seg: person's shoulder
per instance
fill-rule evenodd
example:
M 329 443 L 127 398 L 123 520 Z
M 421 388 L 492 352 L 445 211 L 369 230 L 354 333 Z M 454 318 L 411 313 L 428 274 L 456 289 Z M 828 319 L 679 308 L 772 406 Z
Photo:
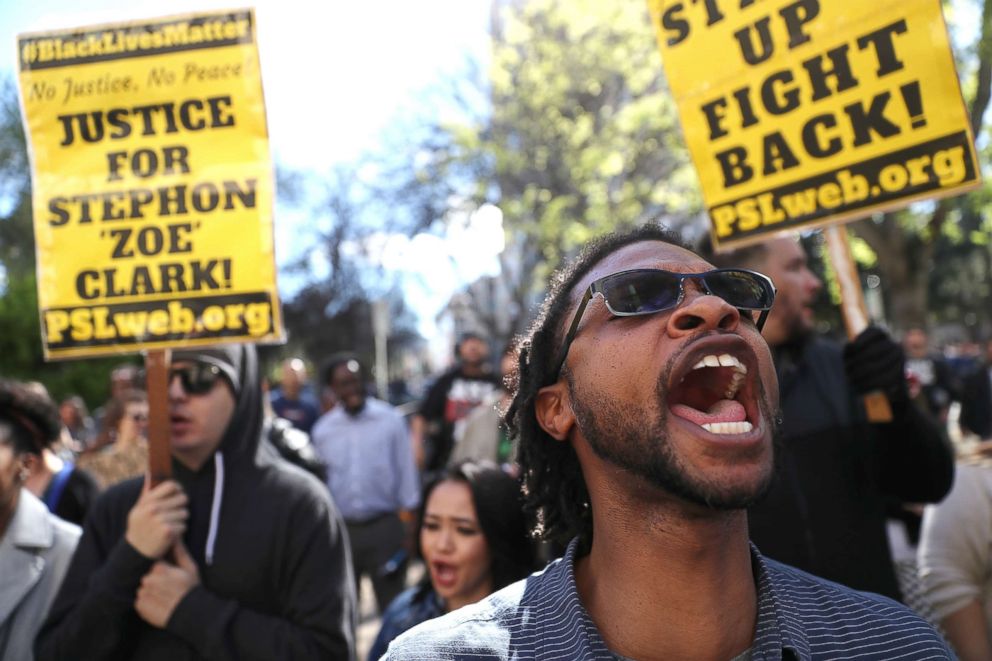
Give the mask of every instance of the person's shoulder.
M 370 396 L 366 401 L 366 411 L 370 418 L 381 420 L 386 420 L 403 423 L 403 415 L 397 408 L 387 402 Z
M 456 365 L 447 368 L 437 376 L 428 386 L 428 393 L 445 392 L 450 388 L 453 381 L 461 374 L 461 367 Z
M 964 376 L 962 377 L 965 384 L 971 387 L 975 387 L 988 382 L 989 378 L 990 365 L 986 363 L 981 363 L 965 372 Z
M 383 627 L 399 627 L 399 631 L 393 637 L 428 619 L 437 617 L 443 613 L 437 596 L 429 586 L 415 585 L 406 589 L 391 601 L 382 615 Z
M 64 520 L 53 514 L 49 514 L 49 520 L 51 524 L 56 544 L 70 544 L 74 547 L 82 533 L 82 529 L 78 525 Z
M 87 511 L 83 526 L 85 530 L 94 529 L 99 536 L 109 535 L 111 539 L 122 533 L 125 527 L 128 514 L 140 496 L 143 487 L 144 476 L 127 479 L 109 487 L 97 496 Z
M 401 635 L 391 643 L 384 659 L 393 660 L 485 658 L 508 658 L 511 635 L 519 637 L 523 629 L 527 628 L 529 606 L 525 594 L 533 589 L 532 581 L 540 581 L 540 574 L 535 574 L 529 578 L 513 583 L 476 603 L 419 624 Z
M 71 473 L 69 475 L 68 480 L 70 485 L 76 485 L 77 488 L 81 488 L 87 491 L 99 491 L 100 487 L 96 479 L 86 468 L 82 467 L 77 464 L 73 464 Z
M 409 608 L 416 598 L 423 591 L 420 586 L 415 585 L 406 589 L 393 599 L 389 604 L 382 616 L 383 620 L 393 617 Z
M 95 503 L 94 506 L 98 508 L 105 508 L 114 509 L 118 507 L 125 507 L 128 511 L 137 500 L 142 490 L 144 482 L 144 476 L 139 476 L 121 481 L 109 487 L 100 494 Z
M 13 533 L 11 537 L 15 546 L 24 546 L 42 549 L 50 549 L 50 552 L 56 552 L 68 546 L 72 551 L 81 534 L 81 528 L 74 523 L 65 520 L 48 510 L 47 506 L 37 497 L 25 488 L 22 488 L 14 515 L 23 529 L 28 531 L 29 535 L 22 535 L 20 529 Z
M 904 605 L 878 594 L 857 591 L 764 557 L 764 562 L 786 621 L 793 625 L 809 646 L 813 656 L 829 656 L 843 651 L 849 653 L 857 650 L 856 658 L 886 658 L 896 650 L 912 650 L 911 658 L 952 658 L 943 638 L 923 619 Z
M 254 507 L 259 525 L 268 526 L 277 523 L 288 525 L 290 529 L 306 530 L 325 529 L 328 525 L 333 532 L 343 528 L 343 520 L 325 484 L 305 470 L 280 458 L 265 464 L 242 476 L 237 492 L 245 499 L 241 506 Z
M 804 347 L 804 353 L 808 356 L 812 356 L 833 358 L 842 356 L 843 352 L 843 344 L 833 338 L 821 335 L 814 334 L 808 337 Z
M 326 430 L 332 428 L 341 420 L 346 419 L 339 406 L 324 413 L 317 418 L 312 427 L 310 432 L 311 440 L 315 440 L 316 436 L 326 433 Z
M 316 477 L 302 468 L 278 456 L 267 459 L 258 469 L 262 474 L 257 488 L 268 492 L 269 497 L 283 497 L 293 500 L 301 500 L 311 504 L 322 503 L 330 500 L 326 486 Z
M 82 534 L 82 529 L 77 525 L 66 521 L 50 513 L 49 518 L 52 527 L 53 537 L 53 542 L 49 553 L 54 557 L 63 557 L 66 561 L 71 557 L 74 552 Z

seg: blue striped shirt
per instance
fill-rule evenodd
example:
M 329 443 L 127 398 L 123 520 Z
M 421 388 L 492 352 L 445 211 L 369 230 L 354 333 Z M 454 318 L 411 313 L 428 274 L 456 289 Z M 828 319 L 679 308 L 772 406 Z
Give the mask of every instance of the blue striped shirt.
M 930 626 L 904 606 L 879 595 L 856 592 L 763 557 L 752 546 L 752 558 L 757 576 L 758 618 L 751 653 L 754 660 L 805 659 L 827 659 L 834 661 L 853 659 L 917 660 L 955 658 L 939 635 Z M 482 601 L 417 626 L 395 640 L 384 658 L 390 661 L 422 660 L 489 659 L 593 660 L 612 661 L 616 658 L 609 650 L 579 599 L 573 569 L 577 543 L 573 541 L 563 559 L 556 560 L 543 570 L 496 593 Z

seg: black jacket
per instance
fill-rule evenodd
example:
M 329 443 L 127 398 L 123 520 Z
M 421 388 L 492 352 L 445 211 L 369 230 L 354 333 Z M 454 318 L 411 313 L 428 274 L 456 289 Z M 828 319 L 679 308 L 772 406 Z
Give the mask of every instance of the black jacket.
M 983 364 L 966 377 L 962 391 L 962 403 L 960 415 L 960 424 L 962 428 L 975 434 L 984 439 L 992 437 L 992 384 L 989 372 L 992 365 Z
M 354 655 L 355 595 L 348 545 L 343 523 L 324 486 L 307 473 L 279 459 L 270 446 L 261 443 L 262 411 L 255 353 L 251 347 L 235 347 L 241 354 L 240 380 L 243 385 L 229 426 L 214 456 L 196 473 L 173 461 L 174 477 L 188 493 L 190 516 L 184 541 L 199 568 L 201 583 L 181 600 L 163 631 L 146 624 L 132 608 L 140 581 L 154 564 L 124 541 L 127 517 L 142 489 L 142 479 L 126 481 L 106 491 L 89 513 L 77 551 L 48 618 L 35 643 L 37 659 L 260 659 L 351 659 Z
M 939 501 L 949 490 L 953 479 L 953 453 L 939 425 L 910 402 L 894 411 L 893 423 L 868 425 L 858 398 L 846 380 L 840 346 L 815 338 L 800 347 L 784 348 L 775 354 L 780 386 L 780 403 L 783 419 L 776 446 L 776 473 L 768 495 L 748 511 L 751 538 L 764 555 L 858 590 L 875 592 L 897 599 L 901 598 L 886 536 L 886 505 L 891 501 L 919 503 Z

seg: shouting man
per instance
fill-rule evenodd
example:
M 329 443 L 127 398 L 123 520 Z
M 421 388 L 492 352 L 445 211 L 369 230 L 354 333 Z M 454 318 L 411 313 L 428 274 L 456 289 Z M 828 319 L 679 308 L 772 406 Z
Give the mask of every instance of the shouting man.
M 627 234 L 611 235 L 592 244 L 554 282 L 541 314 L 522 344 L 519 381 L 508 416 L 518 441 L 527 498 L 548 535 L 571 539 L 565 556 L 546 569 L 473 605 L 423 624 L 395 640 L 386 658 L 645 659 L 758 659 L 852 657 L 951 658 L 946 646 L 931 628 L 900 604 L 882 597 L 854 592 L 765 558 L 749 543 L 746 508 L 768 488 L 773 466 L 772 438 L 779 395 L 774 368 L 760 330 L 775 295 L 769 278 L 743 269 L 717 270 L 657 228 L 647 227 Z

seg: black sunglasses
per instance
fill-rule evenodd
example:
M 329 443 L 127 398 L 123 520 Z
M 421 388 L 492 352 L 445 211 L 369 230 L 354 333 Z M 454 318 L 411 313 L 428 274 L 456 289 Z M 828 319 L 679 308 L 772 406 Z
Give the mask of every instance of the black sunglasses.
M 171 384 L 174 378 L 179 377 L 182 388 L 188 395 L 202 395 L 210 391 L 222 376 L 221 370 L 216 366 L 204 363 L 193 363 L 184 367 L 170 369 L 168 383 Z
M 580 302 L 566 334 L 553 374 L 558 378 L 586 307 L 593 296 L 601 294 L 610 313 L 616 316 L 634 316 L 651 314 L 677 307 L 684 299 L 684 280 L 697 280 L 705 294 L 717 296 L 741 311 L 761 311 L 755 325 L 760 333 L 774 301 L 775 289 L 771 279 L 760 273 L 744 269 L 718 269 L 700 273 L 677 273 L 659 269 L 636 269 L 611 274 L 591 283 Z

